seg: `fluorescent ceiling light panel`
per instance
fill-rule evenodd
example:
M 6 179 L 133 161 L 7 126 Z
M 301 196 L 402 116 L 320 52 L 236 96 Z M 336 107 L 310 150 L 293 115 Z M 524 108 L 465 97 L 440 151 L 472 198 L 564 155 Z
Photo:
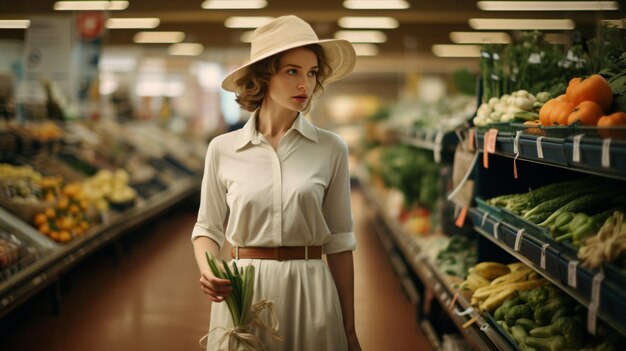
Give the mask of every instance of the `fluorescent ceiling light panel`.
M 109 18 L 107 21 L 107 28 L 112 29 L 149 29 L 156 28 L 160 23 L 160 18 Z
M 433 54 L 439 57 L 480 57 L 480 46 L 476 45 L 465 45 L 443 44 L 437 44 L 432 46 L 432 50 Z
M 342 3 L 344 7 L 350 9 L 405 9 L 409 8 L 409 2 L 402 0 L 346 0 Z
M 230 17 L 225 20 L 225 26 L 228 28 L 257 28 L 263 25 L 268 23 L 274 19 L 273 17 L 259 16 L 233 16 L 235 17 Z
M 398 27 L 398 22 L 395 18 L 389 17 L 341 17 L 338 22 L 339 26 L 343 28 L 361 28 L 392 29 Z
M 170 55 L 187 56 L 198 56 L 203 52 L 204 48 L 202 44 L 198 43 L 176 43 L 178 44 L 173 44 L 168 48 L 168 52 Z
M 336 32 L 334 37 L 337 39 L 342 39 L 347 40 L 353 43 L 382 43 L 387 41 L 387 36 L 383 32 L 375 30 L 351 31 L 340 31 Z
M 63 11 L 73 11 L 96 10 L 124 10 L 129 6 L 128 1 L 57 1 L 54 5 L 54 10 Z
M 201 6 L 204 9 L 256 9 L 265 8 L 267 5 L 267 1 L 263 0 L 205 0 Z
M 373 44 L 363 43 L 356 43 L 358 44 L 353 44 L 353 46 L 358 57 L 359 56 L 374 56 L 378 55 L 379 51 L 379 50 L 377 46 Z
M 178 31 L 155 31 L 153 32 L 146 31 L 142 32 L 139 32 L 134 36 L 133 41 L 136 43 L 177 43 L 183 41 L 185 37 L 185 33 Z
M 451 32 L 450 37 L 451 41 L 457 44 L 478 44 L 485 43 L 502 44 L 506 44 L 511 42 L 510 37 L 507 33 L 503 32 Z
M 24 29 L 28 28 L 30 24 L 30 20 L 22 19 L 17 19 L 13 20 L 0 20 L 0 29 Z
M 531 30 L 535 29 L 540 30 L 571 30 L 575 28 L 574 20 L 568 19 L 523 19 L 501 18 L 473 18 L 468 21 L 471 28 L 478 30 Z
M 587 11 L 610 10 L 619 10 L 619 5 L 617 1 L 478 1 L 477 4 L 478 8 L 485 11 Z

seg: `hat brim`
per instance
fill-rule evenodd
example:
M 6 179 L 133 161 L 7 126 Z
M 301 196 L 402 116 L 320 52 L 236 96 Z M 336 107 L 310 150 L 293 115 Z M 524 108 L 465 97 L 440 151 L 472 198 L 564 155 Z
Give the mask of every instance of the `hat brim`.
M 266 53 L 249 61 L 228 75 L 223 81 L 221 86 L 225 91 L 235 92 L 236 87 L 235 82 L 244 72 L 246 68 L 253 64 L 276 54 L 295 48 L 313 44 L 319 44 L 324 50 L 328 65 L 332 68 L 332 72 L 323 82 L 328 83 L 336 81 L 348 75 L 353 69 L 356 62 L 356 54 L 354 49 L 349 41 L 340 39 L 326 39 L 321 40 L 296 42 Z

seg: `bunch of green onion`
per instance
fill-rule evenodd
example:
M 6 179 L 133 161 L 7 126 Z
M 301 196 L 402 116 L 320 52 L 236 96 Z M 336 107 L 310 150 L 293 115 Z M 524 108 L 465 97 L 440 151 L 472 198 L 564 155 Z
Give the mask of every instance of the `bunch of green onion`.
M 223 269 L 220 269 L 217 264 L 217 260 L 209 253 L 205 253 L 208 264 L 215 277 L 231 281 L 232 292 L 227 296 L 225 300 L 229 309 L 235 327 L 246 325 L 250 316 L 252 301 L 254 293 L 254 283 L 255 271 L 254 266 L 250 265 L 239 269 L 233 260 L 231 270 L 226 262 L 222 260 Z

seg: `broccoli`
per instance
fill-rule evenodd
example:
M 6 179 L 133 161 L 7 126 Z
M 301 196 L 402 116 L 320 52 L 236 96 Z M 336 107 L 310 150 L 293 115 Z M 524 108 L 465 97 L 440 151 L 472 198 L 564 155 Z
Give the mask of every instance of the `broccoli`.
M 538 327 L 530 331 L 530 335 L 533 337 L 544 338 L 552 337 L 556 335 L 562 335 L 565 339 L 565 347 L 571 349 L 577 349 L 582 347 L 584 343 L 584 330 L 583 325 L 579 323 L 576 319 L 569 317 L 560 317 L 548 326 Z

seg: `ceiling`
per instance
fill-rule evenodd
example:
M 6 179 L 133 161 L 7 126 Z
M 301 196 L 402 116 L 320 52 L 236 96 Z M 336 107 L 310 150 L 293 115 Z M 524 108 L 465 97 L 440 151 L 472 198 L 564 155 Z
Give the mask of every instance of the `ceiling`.
M 542 13 L 516 12 L 486 12 L 478 9 L 474 0 L 408 0 L 411 8 L 404 10 L 350 10 L 343 7 L 341 0 L 313 0 L 305 1 L 283 0 L 268 0 L 268 6 L 260 10 L 206 10 L 201 8 L 202 0 L 130 0 L 128 8 L 123 11 L 110 11 L 110 17 L 158 17 L 161 21 L 157 30 L 171 30 L 184 31 L 186 35 L 185 41 L 203 43 L 206 52 L 235 48 L 246 49 L 247 45 L 240 42 L 241 29 L 229 29 L 224 26 L 225 19 L 231 16 L 278 16 L 286 14 L 295 14 L 311 23 L 320 38 L 331 38 L 339 28 L 336 21 L 342 16 L 393 16 L 399 21 L 399 28 L 384 30 L 389 38 L 386 43 L 378 44 L 380 52 L 376 66 L 381 70 L 380 60 L 384 61 L 388 70 L 405 69 L 406 57 L 420 58 L 418 66 L 436 71 L 465 64 L 465 59 L 436 59 L 431 51 L 432 44 L 450 44 L 449 33 L 453 31 L 472 31 L 467 20 L 474 17 L 491 18 L 499 17 L 514 18 L 570 18 L 575 21 L 577 29 L 592 36 L 595 23 L 600 19 L 616 19 L 624 16 L 624 11 L 598 12 L 546 12 Z M 20 1 L 2 0 L 0 4 L 0 19 L 24 19 L 42 15 L 67 15 L 67 12 L 52 11 L 54 0 L 42 0 Z M 139 30 L 123 29 L 108 30 L 104 41 L 105 47 L 131 45 L 133 36 Z M 24 39 L 26 30 L 0 29 L 0 39 Z M 159 44 L 150 44 L 150 50 L 167 47 Z M 621 0 L 620 8 L 626 8 Z M 367 67 L 367 59 L 362 66 Z

